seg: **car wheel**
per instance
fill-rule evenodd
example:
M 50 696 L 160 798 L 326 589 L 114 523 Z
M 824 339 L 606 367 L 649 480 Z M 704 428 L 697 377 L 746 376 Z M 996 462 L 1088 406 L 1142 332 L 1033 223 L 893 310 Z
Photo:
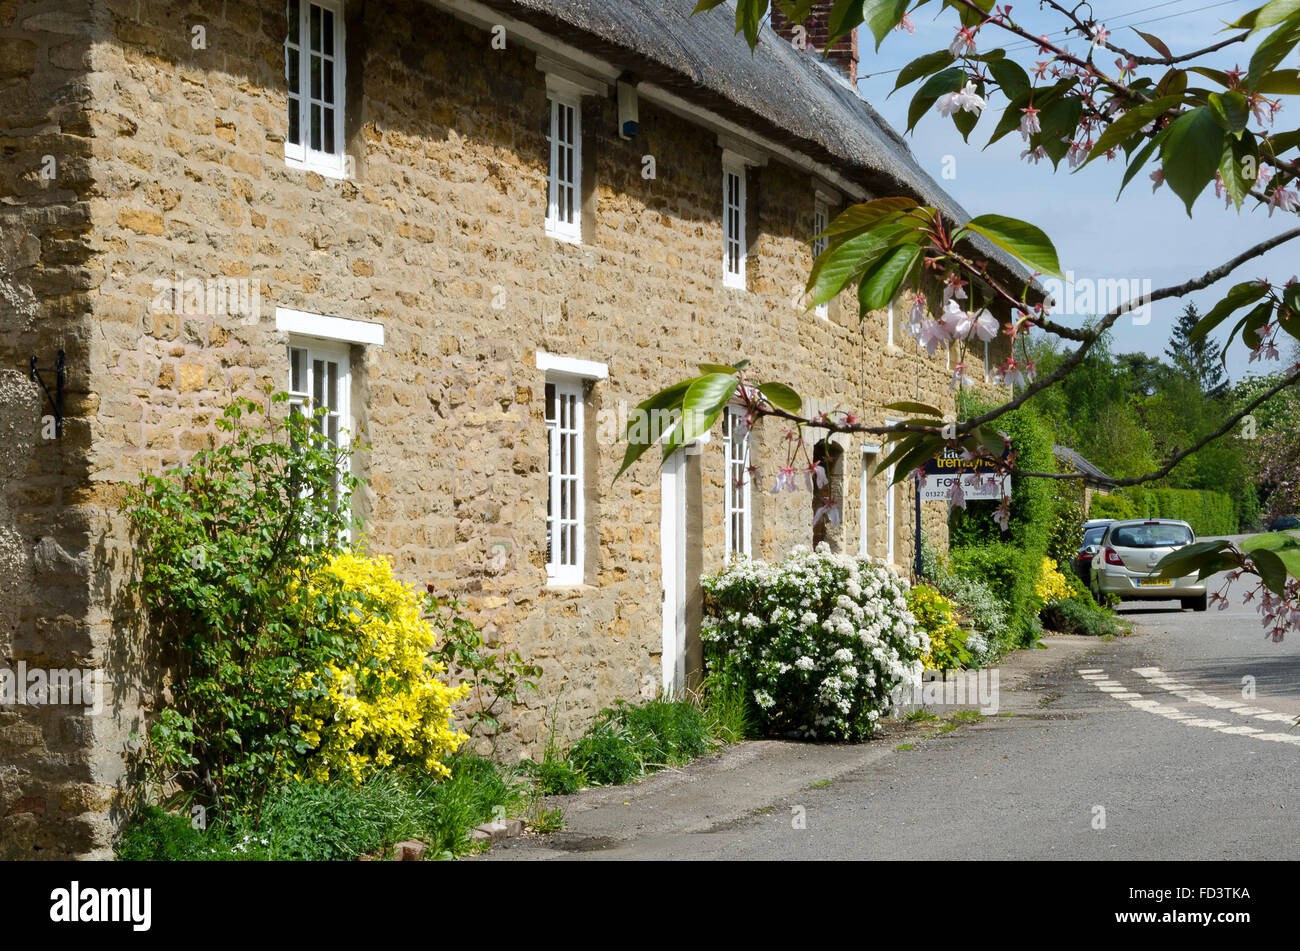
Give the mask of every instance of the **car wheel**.
M 1181 605 L 1183 609 L 1191 609 L 1200 612 L 1208 611 L 1208 592 L 1198 597 L 1181 599 Z

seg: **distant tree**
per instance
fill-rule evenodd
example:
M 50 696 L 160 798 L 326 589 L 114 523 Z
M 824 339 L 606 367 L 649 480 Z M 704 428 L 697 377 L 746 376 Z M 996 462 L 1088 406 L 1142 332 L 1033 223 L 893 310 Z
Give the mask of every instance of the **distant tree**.
M 1127 373 L 1131 381 L 1131 393 L 1143 396 L 1152 396 L 1161 390 L 1172 369 L 1158 357 L 1142 353 L 1116 354 L 1115 359 L 1121 371 Z
M 1193 332 L 1202 318 L 1194 303 L 1189 302 L 1178 319 L 1165 352 L 1173 367 L 1185 375 L 1197 381 L 1203 393 L 1216 400 L 1225 394 L 1228 384 L 1228 380 L 1222 363 L 1214 345 L 1206 336 L 1195 337 Z

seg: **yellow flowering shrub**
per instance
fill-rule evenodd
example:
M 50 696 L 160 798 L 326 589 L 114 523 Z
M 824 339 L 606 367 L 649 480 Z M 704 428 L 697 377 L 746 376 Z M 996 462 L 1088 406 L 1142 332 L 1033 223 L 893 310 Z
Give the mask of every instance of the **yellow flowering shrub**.
M 1041 566 L 1039 576 L 1035 584 L 1035 593 L 1045 603 L 1070 599 L 1074 593 L 1066 577 L 1060 572 L 1057 562 L 1053 559 L 1045 557 Z
M 298 777 L 324 781 L 337 776 L 359 781 L 375 769 L 395 763 L 412 763 L 440 777 L 450 774 L 443 761 L 466 740 L 465 734 L 450 727 L 451 705 L 468 694 L 469 684 L 449 687 L 437 678 L 445 669 L 430 658 L 438 632 L 421 617 L 422 602 L 415 591 L 395 577 L 389 560 L 345 551 L 332 558 L 297 595 L 313 606 L 322 635 L 342 645 L 341 657 L 317 670 L 302 672 L 297 681 L 299 699 L 292 713 L 305 755 Z
M 916 619 L 917 626 L 928 634 L 930 646 L 922 659 L 926 670 L 950 669 L 963 667 L 972 659 L 965 647 L 966 633 L 959 627 L 956 602 L 948 598 L 929 585 L 920 584 L 912 586 L 907 595 L 908 609 Z

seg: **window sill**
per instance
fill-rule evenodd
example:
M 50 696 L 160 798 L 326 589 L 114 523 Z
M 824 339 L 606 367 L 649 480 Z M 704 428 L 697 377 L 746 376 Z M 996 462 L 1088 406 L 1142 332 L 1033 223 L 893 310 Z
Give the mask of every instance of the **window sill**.
M 544 587 L 544 591 L 560 595 L 576 596 L 586 592 L 598 590 L 597 586 L 582 582 L 557 581 L 548 578 Z
M 313 172 L 325 178 L 343 181 L 352 178 L 347 172 L 343 161 L 336 163 L 328 163 L 296 158 L 286 154 L 285 159 L 286 168 L 307 172 Z
M 574 233 L 554 227 L 549 221 L 546 226 L 545 232 L 547 236 L 563 243 L 578 245 L 582 245 L 581 233 Z
M 729 289 L 743 291 L 747 291 L 747 285 L 743 277 L 726 276 L 723 280 L 723 287 Z

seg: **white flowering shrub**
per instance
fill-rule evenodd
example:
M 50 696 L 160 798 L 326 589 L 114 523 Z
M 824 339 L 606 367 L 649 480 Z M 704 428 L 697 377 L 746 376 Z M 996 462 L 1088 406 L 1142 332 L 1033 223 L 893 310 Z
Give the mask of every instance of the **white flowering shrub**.
M 800 545 L 778 565 L 741 558 L 703 580 L 707 614 L 702 630 L 708 674 L 730 687 L 747 690 L 763 732 L 773 735 L 794 732 L 809 738 L 859 740 L 870 736 L 878 719 L 894 710 L 891 695 L 899 686 L 908 695 L 922 677 L 922 656 L 930 645 L 906 605 L 907 582 L 881 563 L 830 552 L 824 544 L 815 553 Z

